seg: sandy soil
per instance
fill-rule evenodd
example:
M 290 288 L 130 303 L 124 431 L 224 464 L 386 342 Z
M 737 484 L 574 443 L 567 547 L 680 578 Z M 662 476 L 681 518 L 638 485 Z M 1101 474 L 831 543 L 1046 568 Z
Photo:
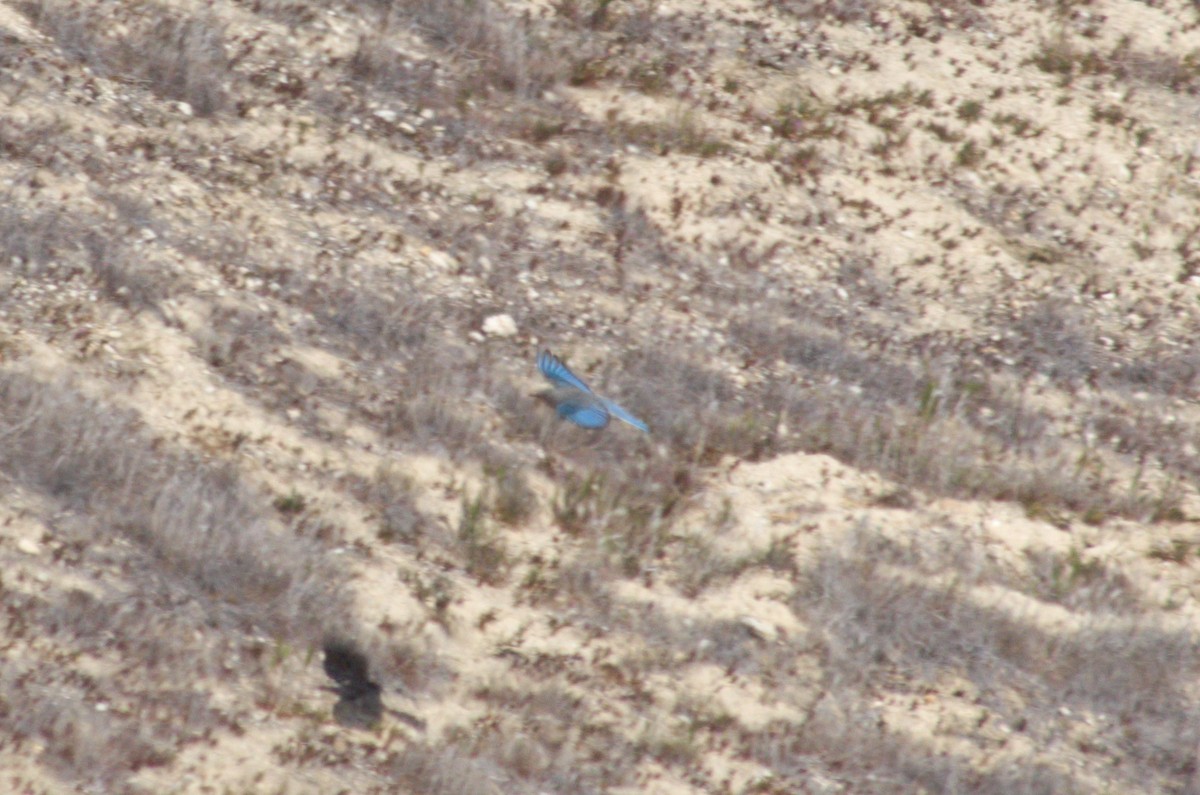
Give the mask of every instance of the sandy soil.
M 1188 2 L 563 2 L 334 4 L 280 1 L 54 3 L 0 3 L 0 518 L 0 643 L 0 789 L 15 792 L 696 792 L 1191 792 L 1197 789 L 1198 712 L 1200 389 L 1200 16 Z M 599 436 L 559 423 L 532 399 L 537 349 L 550 346 L 592 384 L 650 422 L 648 437 L 615 423 Z M 338 726 L 321 661 L 323 639 L 349 637 L 366 652 L 389 709 L 371 731 Z

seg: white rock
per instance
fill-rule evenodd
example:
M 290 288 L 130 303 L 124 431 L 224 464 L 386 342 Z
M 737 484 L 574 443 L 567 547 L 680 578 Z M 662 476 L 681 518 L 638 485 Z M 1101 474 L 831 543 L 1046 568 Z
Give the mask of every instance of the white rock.
M 750 615 L 744 615 L 738 618 L 738 622 L 754 635 L 765 641 L 775 641 L 778 635 L 778 631 L 774 625 L 766 621 Z
M 442 272 L 450 271 L 456 269 L 457 264 L 454 258 L 450 255 L 442 251 L 427 249 L 423 249 L 422 252 L 425 256 L 428 263 L 434 270 Z
M 508 314 L 497 314 L 488 317 L 483 321 L 482 328 L 483 332 L 488 336 L 495 337 L 511 337 L 516 335 L 518 330 L 515 320 Z

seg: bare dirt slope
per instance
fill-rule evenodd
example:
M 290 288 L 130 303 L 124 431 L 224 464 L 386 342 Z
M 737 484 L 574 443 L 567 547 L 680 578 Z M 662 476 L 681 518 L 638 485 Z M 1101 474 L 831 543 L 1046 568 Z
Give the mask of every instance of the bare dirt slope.
M 834 793 L 1144 793 L 1200 791 L 1200 617 L 1196 479 L 1200 463 L 1200 15 L 1190 2 L 967 2 L 640 0 L 317 2 L 258 0 L 72 2 L 0 2 L 0 789 L 11 792 Z M 541 346 L 651 424 L 649 436 L 623 425 L 592 434 L 559 422 L 530 396 Z M 371 731 L 338 725 L 320 648 L 330 637 L 363 649 L 389 710 Z

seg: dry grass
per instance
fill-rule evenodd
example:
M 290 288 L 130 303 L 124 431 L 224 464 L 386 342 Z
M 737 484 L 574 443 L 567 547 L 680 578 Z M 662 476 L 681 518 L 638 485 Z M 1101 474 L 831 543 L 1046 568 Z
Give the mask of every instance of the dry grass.
M 529 12 L 498 2 L 261 3 L 237 5 L 26 3 L 18 9 L 47 39 L 0 33 L 0 146 L 5 163 L 0 239 L 0 477 L 38 533 L 3 538 L 0 722 L 15 749 L 68 786 L 116 791 L 170 779 L 193 744 L 234 742 L 263 752 L 262 768 L 361 792 L 584 793 L 662 785 L 708 792 L 997 792 L 1192 791 L 1196 784 L 1195 636 L 1185 587 L 1165 600 L 1146 570 L 1177 586 L 1197 559 L 1190 529 L 1200 432 L 1193 404 L 1200 362 L 1185 341 L 1195 322 L 1193 168 L 1177 107 L 1196 92 L 1196 55 L 1115 37 L 1083 3 L 1033 4 L 1020 10 L 1053 32 L 1045 41 L 1014 30 L 999 3 L 769 2 L 730 15 L 644 1 L 562 0 Z M 650 423 L 648 436 L 619 425 L 594 434 L 564 423 L 532 399 L 535 350 L 560 350 L 592 385 Z M 385 716 L 379 732 L 335 732 L 314 649 L 333 631 L 362 651 Z M 1019 503 L 1042 536 L 1021 550 L 927 509 L 934 498 Z M 739 482 L 739 468 L 795 463 L 844 470 L 827 484 Z M 153 430 L 107 395 L 125 388 L 164 402 Z M 763 515 L 739 515 L 734 499 L 706 501 L 737 483 L 765 504 Z M 19 361 L 31 353 L 72 373 L 45 380 Z M 515 319 L 514 336 L 486 334 L 482 320 L 502 312 Z M 216 778 L 197 786 L 238 791 L 266 785 Z M 1005 49 L 1016 36 L 1034 59 L 1024 66 Z M 955 81 L 929 80 L 930 52 Z
M 112 18 L 102 10 L 68 2 L 31 5 L 24 7 L 34 24 L 55 40 L 64 54 L 87 65 L 100 74 L 118 80 L 147 86 L 160 97 L 185 102 L 198 116 L 210 116 L 224 109 L 227 101 L 227 83 L 231 74 L 231 63 L 225 49 L 225 29 L 210 15 L 175 16 L 165 12 L 133 18 L 135 26 L 127 35 L 113 36 Z
M 284 637 L 303 638 L 318 614 L 335 623 L 341 619 L 336 577 L 317 564 L 317 553 L 306 544 L 281 535 L 259 503 L 230 470 L 208 468 L 181 455 L 160 452 L 132 414 L 107 407 L 64 384 L 44 383 L 23 372 L 10 370 L 0 378 L 0 403 L 4 408 L 5 454 L 0 455 L 0 468 L 16 480 L 90 519 L 103 538 L 125 538 L 158 562 L 163 575 L 188 588 L 194 597 Z
M 11 264 L 10 274 L 18 279 L 7 292 L 13 311 L 25 311 L 19 296 L 29 290 L 51 290 L 86 301 L 92 291 L 127 311 L 155 310 L 173 291 L 177 283 L 171 265 L 157 250 L 145 245 L 136 236 L 139 226 L 121 212 L 122 229 L 114 230 L 102 218 L 63 213 L 56 209 L 22 210 L 16 195 L 10 195 L 10 203 L 0 213 L 0 255 Z
M 414 495 L 415 487 L 411 481 L 393 467 L 384 466 L 380 468 L 359 497 L 363 502 L 376 508 L 379 518 L 378 536 L 381 541 L 415 543 L 425 532 L 427 520 L 416 506 Z
M 393 90 L 409 84 L 403 68 L 395 64 L 395 57 L 388 57 L 387 34 L 403 22 L 417 26 L 431 42 L 456 56 L 463 74 L 459 90 L 475 93 L 495 88 L 519 97 L 532 98 L 561 78 L 562 65 L 557 55 L 547 49 L 543 41 L 531 31 L 531 20 L 510 15 L 500 4 L 489 2 L 406 0 L 396 3 L 378 3 L 378 32 L 362 39 L 350 66 L 356 76 L 382 88 Z M 364 3 L 368 8 L 376 3 Z
M 20 742 L 42 743 L 47 762 L 65 777 L 113 785 L 145 767 L 167 764 L 183 746 L 219 728 L 236 728 L 246 711 L 218 708 L 211 699 L 211 683 L 232 676 L 258 691 L 262 704 L 274 698 L 264 674 L 272 664 L 260 633 L 266 632 L 279 644 L 311 644 L 322 626 L 342 625 L 348 610 L 340 579 L 311 545 L 280 533 L 257 497 L 240 484 L 235 474 L 162 449 L 130 412 L 108 407 L 66 383 L 45 383 L 20 370 L 8 369 L 0 377 L 1 434 L 5 442 L 0 467 L 6 478 L 59 507 L 61 519 L 54 543 L 59 564 L 92 581 L 89 590 L 66 587 L 48 599 L 22 595 L 8 601 L 6 638 L 21 644 L 47 643 L 61 654 L 109 661 L 102 674 L 86 675 L 14 661 L 4 667 L 7 731 Z M 109 572 L 113 567 L 133 573 L 126 587 L 114 588 Z
M 985 598 L 983 586 L 1002 586 L 1024 593 L 1024 581 L 989 562 L 970 539 L 942 537 L 899 545 L 872 528 L 863 525 L 839 548 L 825 550 L 806 573 L 793 601 L 796 610 L 822 628 L 826 670 L 838 672 L 829 687 L 835 699 L 865 686 L 877 677 L 899 673 L 932 686 L 962 672 L 978 691 L 977 701 L 987 722 L 998 721 L 1042 743 L 1060 743 L 1059 707 L 1101 718 L 1092 741 L 1125 761 L 1124 770 L 1156 770 L 1166 780 L 1191 775 L 1196 716 L 1189 697 L 1197 637 L 1163 610 L 1147 615 L 1147 607 L 1122 581 L 1124 577 L 1073 555 L 1066 563 L 1038 564 L 1042 579 L 1035 593 L 1069 608 L 1069 626 L 1052 632 L 1035 629 L 1014 603 Z M 1008 780 L 983 777 L 980 791 L 1003 792 Z M 820 741 L 828 749 L 841 745 L 836 737 Z M 949 770 L 936 776 L 945 787 Z M 905 764 L 893 757 L 887 766 Z

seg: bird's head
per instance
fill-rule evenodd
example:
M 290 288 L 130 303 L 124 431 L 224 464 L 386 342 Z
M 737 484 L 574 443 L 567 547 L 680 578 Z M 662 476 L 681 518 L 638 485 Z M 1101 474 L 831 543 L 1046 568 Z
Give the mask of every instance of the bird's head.
M 555 386 L 541 389 L 531 394 L 531 396 L 539 400 L 556 409 L 559 405 L 569 402 L 578 402 L 583 395 L 580 391 L 571 387 Z

